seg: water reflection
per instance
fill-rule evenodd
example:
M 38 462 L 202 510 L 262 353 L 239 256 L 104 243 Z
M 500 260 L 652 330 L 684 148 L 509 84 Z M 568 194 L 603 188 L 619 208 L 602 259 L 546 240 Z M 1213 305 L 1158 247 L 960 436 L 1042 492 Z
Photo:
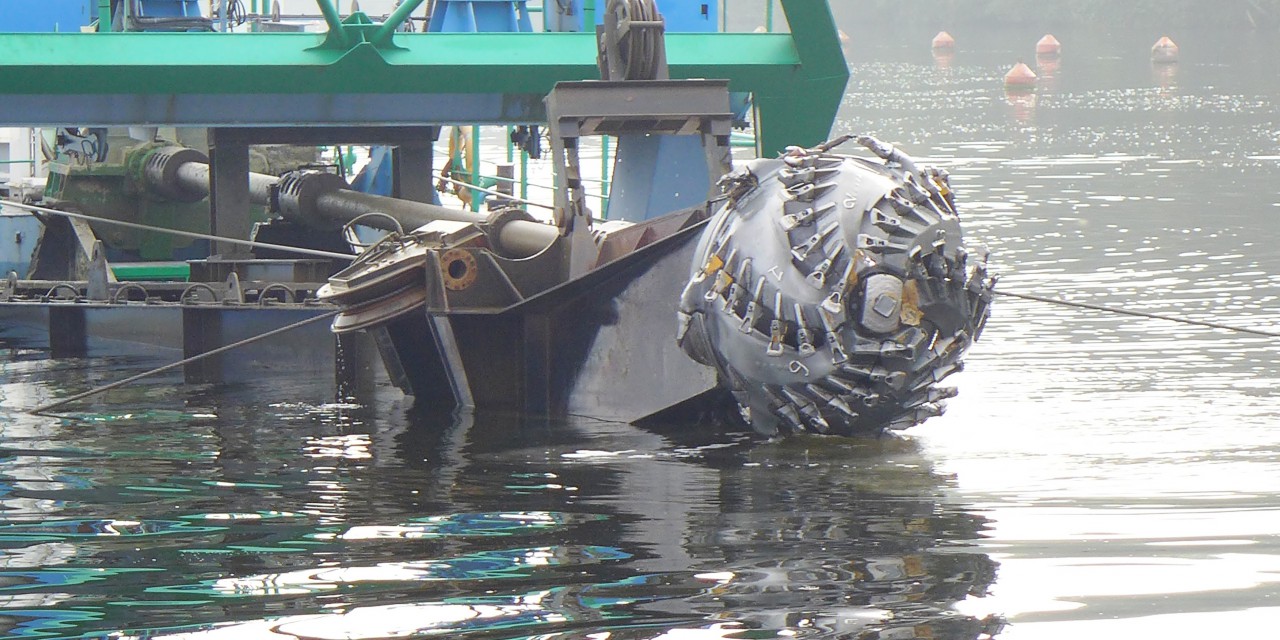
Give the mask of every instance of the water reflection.
M 969 546 L 986 521 L 950 496 L 953 479 L 933 471 L 931 462 L 908 440 L 832 445 L 824 439 L 772 444 L 709 427 L 639 427 L 589 420 L 553 424 L 502 415 L 385 412 L 357 403 L 280 402 L 278 385 L 236 384 L 233 394 L 202 387 L 142 415 L 123 402 L 61 419 L 15 416 L 5 435 L 12 454 L 0 471 L 7 478 L 25 477 L 34 465 L 58 486 L 16 484 L 0 502 L 7 510 L 0 534 L 5 563 L 0 573 L 0 625 L 10 637 L 199 637 L 373 638 L 435 636 L 674 637 L 818 637 L 872 633 L 976 639 L 991 624 L 952 612 L 952 604 L 988 589 L 996 563 Z M 35 387 L 66 384 L 53 368 L 24 380 Z M 50 449 L 50 441 L 74 445 L 74 453 Z M 33 508 L 32 491 L 43 497 L 41 509 Z
M 984 547 L 1001 566 L 990 596 L 963 600 L 959 609 L 975 616 L 998 611 L 1011 621 L 1001 638 L 1211 637 L 1278 622 L 1275 482 L 1280 460 L 1273 447 L 1279 346 L 1275 340 L 1002 298 L 957 384 L 962 391 L 944 418 L 914 431 L 943 470 L 958 474 L 958 490 L 990 519 Z M 1134 40 L 1076 33 L 1057 73 L 1057 89 L 1039 93 L 1033 120 L 1017 121 L 989 105 L 1001 92 L 993 77 L 1016 34 L 1002 32 L 965 56 L 974 66 L 940 82 L 916 83 L 901 91 L 912 63 L 887 74 L 892 45 L 877 50 L 878 60 L 854 64 L 856 84 L 841 131 L 875 130 L 950 171 L 970 236 L 988 246 L 1005 289 L 1275 331 L 1280 287 L 1279 226 L 1273 224 L 1276 77 L 1257 68 L 1277 55 L 1277 43 L 1243 34 L 1203 34 L 1196 59 L 1157 69 Z M 914 63 L 918 74 L 932 71 L 923 59 Z

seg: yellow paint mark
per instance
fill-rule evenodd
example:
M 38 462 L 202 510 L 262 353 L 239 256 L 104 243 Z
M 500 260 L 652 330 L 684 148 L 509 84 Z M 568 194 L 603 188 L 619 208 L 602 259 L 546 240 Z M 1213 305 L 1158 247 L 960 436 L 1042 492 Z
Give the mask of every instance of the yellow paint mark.
M 709 257 L 703 271 L 704 275 L 709 276 L 721 270 L 724 265 L 724 260 L 719 256 L 714 254 Z
M 919 308 L 919 295 L 917 281 L 911 280 L 904 284 L 900 316 L 901 322 L 909 326 L 919 326 L 923 318 L 924 314 Z

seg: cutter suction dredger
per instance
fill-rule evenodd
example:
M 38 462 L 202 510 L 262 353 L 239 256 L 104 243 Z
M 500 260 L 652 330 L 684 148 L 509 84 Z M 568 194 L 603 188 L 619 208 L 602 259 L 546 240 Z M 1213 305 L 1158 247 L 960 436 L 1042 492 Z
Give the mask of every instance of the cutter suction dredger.
M 951 189 L 944 171 L 918 166 L 907 155 L 870 137 L 859 139 L 878 159 L 834 155 L 831 144 L 789 150 L 782 158 L 752 161 L 722 175 L 708 204 L 636 224 L 591 222 L 579 209 L 555 228 L 564 230 L 540 253 L 525 258 L 506 255 L 490 240 L 504 219 L 522 219 L 519 209 L 501 209 L 492 216 L 497 227 L 439 220 L 410 233 L 389 235 L 323 288 L 319 296 L 348 307 L 334 323 L 334 331 L 373 331 L 391 372 L 406 390 L 424 400 L 556 415 L 581 414 L 629 421 L 720 401 L 765 435 L 805 432 L 839 435 L 873 435 L 909 427 L 942 413 L 956 389 L 939 384 L 962 367 L 962 355 L 979 336 L 988 316 L 994 283 L 981 259 L 965 249 Z
M 317 292 L 321 299 L 345 306 L 332 329 L 371 332 L 394 381 L 421 402 L 473 406 L 549 416 L 578 415 L 625 421 L 677 415 L 684 409 L 726 408 L 764 435 L 806 432 L 838 435 L 876 434 L 909 427 L 942 412 L 955 390 L 938 384 L 961 367 L 961 357 L 982 332 L 995 284 L 962 245 L 960 222 L 945 171 L 919 166 L 906 154 L 871 137 L 858 138 L 874 160 L 833 154 L 849 136 L 808 148 L 790 147 L 781 158 L 754 160 L 735 170 L 728 145 L 731 123 L 729 83 L 715 80 L 665 80 L 660 58 L 649 77 L 633 77 L 607 59 L 632 50 L 608 35 L 625 31 L 633 41 L 662 22 L 647 20 L 620 31 L 608 22 L 602 31 L 603 81 L 560 83 L 546 100 L 557 182 L 553 221 L 539 224 L 515 204 L 498 205 L 485 220 L 441 219 L 385 237 Z M 637 132 L 652 136 L 698 136 L 709 179 L 703 203 L 653 218 L 632 214 L 620 199 L 610 208 L 621 220 L 596 221 L 586 206 L 577 151 L 581 138 L 597 135 L 623 136 Z

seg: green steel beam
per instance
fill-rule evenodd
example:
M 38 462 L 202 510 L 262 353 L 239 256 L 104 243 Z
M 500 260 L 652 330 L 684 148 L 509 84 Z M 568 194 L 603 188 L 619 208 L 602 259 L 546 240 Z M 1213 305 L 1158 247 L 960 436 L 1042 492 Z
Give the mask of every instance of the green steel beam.
M 377 30 L 373 35 L 371 41 L 378 44 L 384 40 L 390 40 L 400 25 L 404 23 L 418 6 L 422 5 L 425 0 L 407 0 L 398 7 Z
M 826 140 L 843 99 L 849 75 L 834 18 L 825 0 L 782 0 L 782 7 L 794 38 L 785 35 L 794 47 L 799 66 L 785 84 L 766 84 L 753 90 L 757 132 L 757 152 L 763 157 L 775 155 L 787 145 L 810 146 Z M 803 112 L 802 118 L 792 117 L 798 109 Z
M 316 0 L 322 15 L 329 28 L 328 34 L 328 38 L 344 44 L 347 43 L 346 31 L 343 24 L 336 6 L 329 0 Z
M 379 24 L 340 25 L 363 33 L 348 46 L 333 48 L 332 34 L 296 33 L 192 33 L 0 34 L 0 126 L 87 125 L 92 113 L 102 112 L 102 123 L 261 126 L 300 124 L 431 124 L 471 122 L 465 114 L 476 112 L 476 121 L 503 122 L 536 121 L 543 98 L 557 82 L 599 78 L 594 35 L 578 33 L 448 34 L 398 34 L 377 45 L 364 32 L 376 33 Z M 811 145 L 826 138 L 849 76 L 827 0 L 783 0 L 782 5 L 793 34 L 667 34 L 667 55 L 672 78 L 727 78 L 733 91 L 752 92 L 756 97 L 762 154 L 775 154 L 788 144 Z M 297 122 L 270 109 L 275 102 L 298 111 Z M 440 115 L 429 112 L 443 104 L 456 104 L 456 110 Z M 476 108 L 480 100 L 488 99 L 491 113 Z M 208 111 L 190 118 L 183 110 Z M 405 115 L 421 103 L 422 113 Z

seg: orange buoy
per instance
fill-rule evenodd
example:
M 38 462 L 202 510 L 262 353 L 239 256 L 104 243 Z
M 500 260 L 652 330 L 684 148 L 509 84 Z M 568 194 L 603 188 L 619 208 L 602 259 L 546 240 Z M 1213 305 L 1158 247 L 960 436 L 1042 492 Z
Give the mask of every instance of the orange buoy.
M 1163 36 L 1153 45 L 1151 53 L 1152 61 L 1159 63 L 1172 63 L 1178 61 L 1179 49 L 1177 45 L 1167 36 Z
M 1061 44 L 1052 34 L 1046 34 L 1037 42 L 1036 49 L 1037 56 L 1056 56 L 1060 54 Z
M 1037 79 L 1036 75 L 1025 63 L 1019 62 L 1005 75 L 1004 80 L 1006 89 L 1015 90 L 1030 90 L 1036 85 Z
M 847 45 L 851 43 L 852 39 L 849 34 L 842 30 L 838 30 L 838 38 L 842 45 Z
M 947 31 L 941 31 L 932 39 L 932 49 L 952 49 L 955 45 L 955 40 Z

